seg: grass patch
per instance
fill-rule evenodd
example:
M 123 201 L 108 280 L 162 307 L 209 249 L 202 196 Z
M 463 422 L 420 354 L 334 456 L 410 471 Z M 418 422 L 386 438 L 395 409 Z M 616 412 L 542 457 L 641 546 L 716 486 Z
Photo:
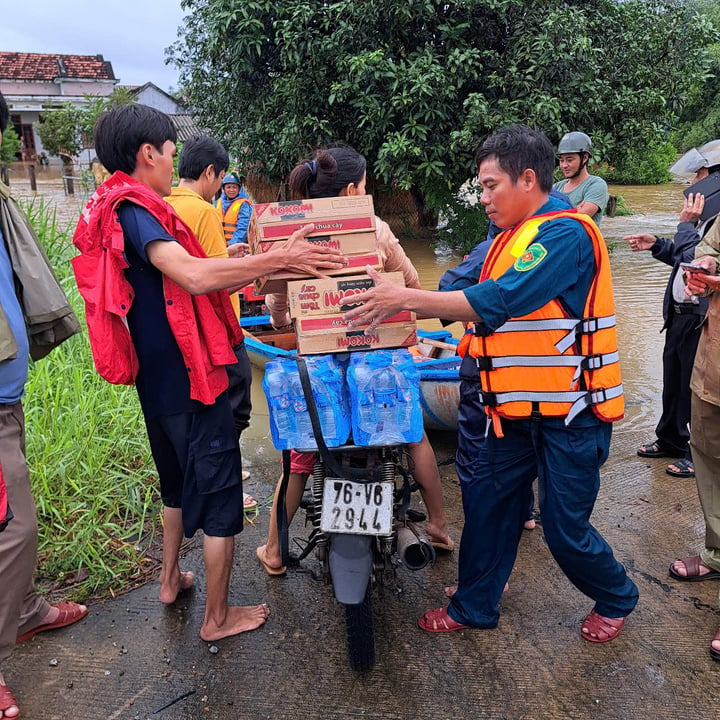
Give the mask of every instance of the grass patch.
M 37 579 L 39 589 L 79 599 L 117 594 L 146 581 L 149 569 L 157 565 L 153 554 L 159 523 L 159 500 L 155 471 L 149 450 L 143 418 L 134 388 L 111 385 L 99 377 L 94 367 L 86 331 L 65 341 L 47 357 L 31 364 L 23 405 L 26 417 L 27 457 L 38 514 L 39 544 Z M 76 252 L 70 238 L 73 229 L 59 229 L 55 214 L 41 200 L 23 204 L 78 318 L 84 328 L 84 307 L 75 284 L 70 261 Z

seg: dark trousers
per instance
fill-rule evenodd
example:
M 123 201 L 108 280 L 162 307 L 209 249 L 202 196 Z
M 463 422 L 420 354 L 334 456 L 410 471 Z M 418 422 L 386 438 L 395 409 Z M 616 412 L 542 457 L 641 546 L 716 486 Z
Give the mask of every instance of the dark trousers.
M 663 373 L 662 414 L 656 429 L 656 436 L 662 449 L 671 454 L 690 459 L 689 440 L 690 435 L 688 427 L 691 411 L 691 399 L 690 380 L 697 347 L 701 332 L 702 315 L 688 313 L 672 315 L 666 335 L 663 353 Z
M 458 622 L 477 627 L 496 627 L 499 617 L 499 602 L 515 561 L 534 478 L 538 478 L 540 511 L 546 543 L 561 569 L 579 590 L 595 601 L 595 610 L 606 617 L 625 617 L 635 608 L 639 592 L 602 536 L 589 522 L 599 488 L 599 468 L 607 457 L 611 435 L 611 424 L 599 421 L 589 410 L 583 413 L 567 428 L 561 419 L 503 421 L 504 439 L 496 438 L 491 427 L 485 438 L 485 416 L 470 382 L 462 384 L 458 422 L 459 438 L 457 464 L 461 484 L 465 521 L 459 553 L 459 585 L 448 609 L 450 616 Z

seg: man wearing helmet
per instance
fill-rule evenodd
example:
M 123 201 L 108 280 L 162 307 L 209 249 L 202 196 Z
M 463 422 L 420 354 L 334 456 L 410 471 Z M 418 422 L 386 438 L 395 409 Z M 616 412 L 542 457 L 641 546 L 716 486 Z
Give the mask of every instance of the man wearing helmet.
M 227 245 L 246 244 L 247 232 L 252 212 L 252 205 L 248 194 L 244 189 L 238 173 L 231 172 L 226 174 L 222 182 L 222 194 L 216 205 L 222 216 L 223 228 Z
M 569 196 L 571 201 L 578 211 L 591 217 L 595 223 L 599 225 L 609 198 L 608 187 L 604 180 L 598 176 L 590 175 L 587 169 L 587 165 L 591 156 L 592 144 L 589 136 L 581 132 L 574 131 L 565 134 L 560 141 L 557 152 L 559 166 L 563 174 L 564 179 L 555 183 L 553 187 Z

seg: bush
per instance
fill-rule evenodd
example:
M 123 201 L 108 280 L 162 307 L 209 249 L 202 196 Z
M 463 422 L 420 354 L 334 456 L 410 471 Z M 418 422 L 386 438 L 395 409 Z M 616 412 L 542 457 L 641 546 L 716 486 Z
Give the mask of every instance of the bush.
M 671 142 L 667 141 L 657 145 L 637 148 L 629 148 L 612 164 L 602 164 L 593 169 L 592 172 L 604 178 L 608 183 L 617 184 L 626 184 L 651 185 L 670 181 L 671 179 L 668 169 L 673 163 L 677 156 L 676 150 Z

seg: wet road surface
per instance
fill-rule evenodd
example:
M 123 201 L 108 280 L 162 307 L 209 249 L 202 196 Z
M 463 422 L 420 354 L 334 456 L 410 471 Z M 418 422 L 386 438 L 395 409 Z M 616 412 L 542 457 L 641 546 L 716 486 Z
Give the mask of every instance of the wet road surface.
M 427 609 L 445 604 L 442 587 L 456 580 L 456 553 L 441 555 L 433 566 L 415 573 L 399 568 L 397 586 L 374 594 L 377 664 L 372 671 L 360 674 L 350 671 L 346 660 L 343 608 L 335 602 L 330 588 L 312 578 L 318 562 L 311 556 L 284 578 L 269 578 L 255 560 L 254 549 L 264 541 L 269 512 L 267 504 L 237 538 L 230 597 L 234 605 L 268 601 L 272 614 L 263 628 L 215 643 L 216 653 L 198 637 L 204 602 L 204 579 L 200 539 L 193 540 L 183 566 L 196 572 L 196 588 L 168 610 L 158 602 L 156 581 L 117 599 L 91 604 L 89 616 L 76 626 L 38 636 L 19 647 L 2 668 L 27 720 L 68 719 L 339 719 L 351 718 L 440 720 L 481 718 L 489 720 L 572 719 L 656 719 L 713 720 L 720 717 L 720 664 L 709 657 L 709 641 L 720 623 L 717 602 L 720 582 L 680 583 L 668 578 L 667 567 L 674 558 L 696 553 L 702 545 L 704 526 L 693 480 L 672 479 L 663 471 L 668 461 L 637 458 L 636 447 L 652 439 L 660 401 L 660 307 L 668 269 L 619 245 L 613 256 L 628 414 L 616 427 L 593 518 L 640 589 L 640 602 L 620 636 L 611 643 L 596 646 L 580 639 L 579 625 L 593 604 L 570 584 L 552 560 L 543 540 L 542 525 L 524 533 L 498 628 L 429 636 L 417 628 L 415 619 Z M 270 497 L 278 474 L 277 453 L 249 435 L 242 440 L 252 475 L 247 489 L 262 502 Z M 459 489 L 451 463 L 440 466 L 452 534 L 458 541 L 463 523 Z M 452 435 L 431 436 L 439 463 L 453 458 Z M 301 512 L 291 528 L 291 535 L 305 535 Z M 260 418 L 254 437 L 268 436 Z M 669 228 L 649 229 L 672 233 L 674 219 L 668 215 Z M 614 228 L 610 222 L 603 228 L 609 240 Z M 627 231 L 616 223 L 618 238 Z

